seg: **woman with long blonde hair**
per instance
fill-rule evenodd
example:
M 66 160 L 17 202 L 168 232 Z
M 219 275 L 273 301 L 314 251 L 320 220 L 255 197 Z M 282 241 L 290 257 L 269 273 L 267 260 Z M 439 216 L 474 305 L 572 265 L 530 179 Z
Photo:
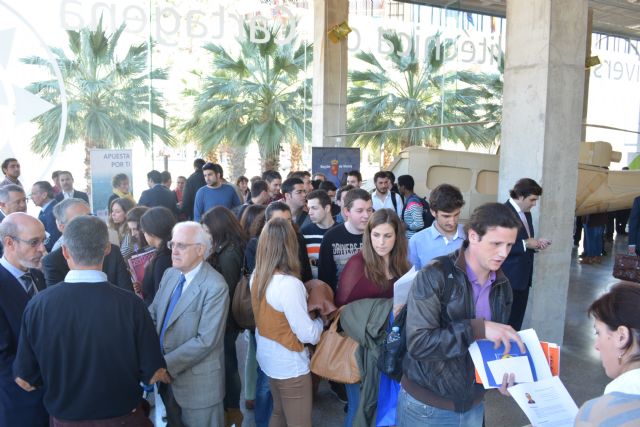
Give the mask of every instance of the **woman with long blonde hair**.
M 273 412 L 268 426 L 311 426 L 312 392 L 309 355 L 304 343 L 315 344 L 319 341 L 323 328 L 322 319 L 311 319 L 307 310 L 307 292 L 300 278 L 300 264 L 298 258 L 298 242 L 296 234 L 290 221 L 280 218 L 273 218 L 266 223 L 259 239 L 256 256 L 256 265 L 251 281 L 252 305 L 256 321 L 257 359 L 260 367 L 269 378 L 269 385 L 273 398 Z

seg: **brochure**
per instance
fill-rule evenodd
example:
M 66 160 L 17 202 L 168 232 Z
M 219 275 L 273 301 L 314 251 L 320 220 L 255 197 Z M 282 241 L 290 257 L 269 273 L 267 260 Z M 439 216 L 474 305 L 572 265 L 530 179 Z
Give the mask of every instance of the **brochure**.
M 148 251 L 138 254 L 131 256 L 128 260 L 129 269 L 134 282 L 142 283 L 144 275 L 144 271 L 146 266 L 152 258 L 156 250 L 152 248 Z
M 394 284 L 394 308 L 405 305 L 407 303 L 408 295 L 410 291 L 413 280 L 417 274 L 417 271 L 413 265 L 410 270 L 397 280 Z
M 531 383 L 521 383 L 508 388 L 508 391 L 526 415 L 531 423 L 533 427 L 542 427 L 546 426 L 561 427 L 572 427 L 578 412 L 578 407 L 569 394 L 559 377 L 554 376 L 550 378 Z
M 515 374 L 516 383 L 531 382 L 551 378 L 552 374 L 549 365 L 548 359 L 543 350 L 537 335 L 533 329 L 518 332 L 525 346 L 526 352 L 522 354 L 516 343 L 512 341 L 509 353 L 504 356 L 504 344 L 495 350 L 494 343 L 488 340 L 478 340 L 468 348 L 476 369 L 476 376 L 481 384 L 487 389 L 500 387 L 504 373 Z

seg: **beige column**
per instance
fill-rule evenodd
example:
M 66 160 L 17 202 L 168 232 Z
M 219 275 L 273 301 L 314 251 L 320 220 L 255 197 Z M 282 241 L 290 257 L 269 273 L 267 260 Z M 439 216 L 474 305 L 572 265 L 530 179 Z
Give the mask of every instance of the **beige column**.
M 326 135 L 345 134 L 346 126 L 347 66 L 347 39 L 334 43 L 328 39 L 327 31 L 334 26 L 348 20 L 348 2 L 344 0 L 314 0 L 314 35 L 313 68 L 313 99 L 312 122 L 312 143 L 313 147 L 332 146 L 344 146 L 344 138 L 327 138 Z
M 519 178 L 531 177 L 543 186 L 543 195 L 538 207 L 533 210 L 536 235 L 552 239 L 553 243 L 550 248 L 537 254 L 534 269 L 533 283 L 524 327 L 534 327 L 541 339 L 562 343 L 563 337 L 572 244 L 572 231 L 576 194 L 578 153 L 582 129 L 588 6 L 587 0 L 507 0 L 507 32 L 499 186 L 499 200 L 504 201 L 508 198 L 508 191 Z

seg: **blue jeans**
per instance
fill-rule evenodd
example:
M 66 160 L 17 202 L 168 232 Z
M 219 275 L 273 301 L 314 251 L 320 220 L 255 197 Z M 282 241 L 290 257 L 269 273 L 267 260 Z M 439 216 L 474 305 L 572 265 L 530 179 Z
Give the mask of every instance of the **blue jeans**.
M 348 406 L 347 413 L 345 418 L 344 427 L 352 427 L 356 412 L 359 405 L 360 395 L 360 382 L 355 384 L 345 384 L 348 402 Z
M 397 414 L 397 427 L 470 427 L 483 427 L 484 407 L 483 402 L 466 412 L 462 413 L 440 409 L 423 403 L 415 399 L 403 389 L 401 389 L 398 397 Z
M 257 371 L 256 393 L 255 398 L 255 422 L 257 427 L 268 427 L 270 418 L 273 410 L 273 401 L 269 385 L 269 378 L 258 366 Z

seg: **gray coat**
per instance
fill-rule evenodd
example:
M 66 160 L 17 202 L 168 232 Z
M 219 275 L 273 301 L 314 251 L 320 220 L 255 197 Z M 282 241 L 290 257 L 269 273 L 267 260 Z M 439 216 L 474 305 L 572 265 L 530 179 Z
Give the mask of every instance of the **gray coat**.
M 172 385 L 174 396 L 180 407 L 194 409 L 212 407 L 224 399 L 224 343 L 223 339 L 229 304 L 228 288 L 223 277 L 204 261 L 200 270 L 178 300 L 170 319 L 165 334 L 163 351 L 168 371 L 173 378 Z M 172 292 L 179 281 L 180 271 L 174 268 L 168 268 L 164 274 L 158 291 L 149 309 L 159 335 Z

